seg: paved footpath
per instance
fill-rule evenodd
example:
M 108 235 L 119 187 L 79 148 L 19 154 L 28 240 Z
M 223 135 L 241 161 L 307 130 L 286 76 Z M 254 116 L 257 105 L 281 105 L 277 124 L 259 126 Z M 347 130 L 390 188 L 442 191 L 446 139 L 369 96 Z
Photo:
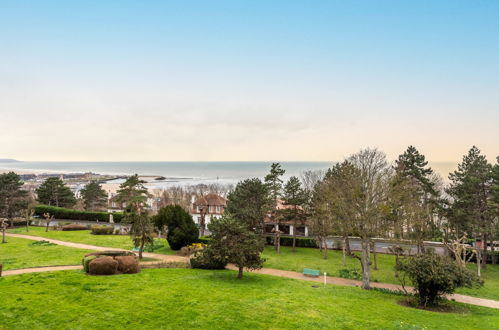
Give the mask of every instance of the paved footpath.
M 38 241 L 44 240 L 52 243 L 69 247 L 91 250 L 102 251 L 107 250 L 124 251 L 124 249 L 104 247 L 78 243 L 57 240 L 34 236 L 10 233 L 6 233 L 7 236 L 28 239 Z M 258 270 L 252 271 L 255 273 L 288 278 L 315 282 L 320 283 L 324 283 L 324 276 L 316 277 L 309 277 L 297 272 L 267 268 L 263 268 Z M 450 294 L 446 298 L 460 302 L 480 306 L 499 309 L 499 301 L 489 299 L 479 298 L 457 294 Z M 2 276 L 16 275 L 28 273 L 43 272 L 63 270 L 83 269 L 79 264 L 74 266 L 57 266 L 30 268 L 23 269 L 9 270 L 3 272 Z M 175 255 L 168 255 L 144 252 L 143 257 L 152 258 L 160 260 L 159 262 L 185 262 L 189 258 Z M 326 283 L 342 286 L 355 286 L 360 287 L 363 282 L 354 280 L 328 276 L 326 276 Z M 394 284 L 371 282 L 371 287 L 382 288 L 397 291 L 403 291 L 402 286 Z M 233 265 L 228 265 L 227 268 L 233 270 L 237 270 L 237 267 Z M 406 291 L 413 292 L 413 287 L 406 287 Z M 156 263 L 154 262 L 148 262 L 144 264 Z

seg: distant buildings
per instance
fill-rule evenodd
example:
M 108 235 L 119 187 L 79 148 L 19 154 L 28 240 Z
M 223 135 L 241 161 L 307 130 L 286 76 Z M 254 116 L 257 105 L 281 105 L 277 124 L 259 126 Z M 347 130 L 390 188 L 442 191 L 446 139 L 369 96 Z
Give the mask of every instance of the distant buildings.
M 225 210 L 226 204 L 226 199 L 213 193 L 210 193 L 205 196 L 195 199 L 195 196 L 192 196 L 190 211 L 194 222 L 199 226 L 201 225 L 203 215 L 205 220 L 204 222 L 205 230 L 207 229 L 207 226 L 212 218 L 220 218 Z

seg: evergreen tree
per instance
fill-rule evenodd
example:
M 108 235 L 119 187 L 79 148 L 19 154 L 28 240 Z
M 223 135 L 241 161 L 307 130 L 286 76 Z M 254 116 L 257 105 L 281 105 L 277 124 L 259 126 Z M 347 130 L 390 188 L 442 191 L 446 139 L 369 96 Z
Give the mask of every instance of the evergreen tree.
M 479 149 L 474 145 L 463 158 L 463 161 L 458 165 L 458 169 L 449 175 L 450 185 L 446 192 L 452 197 L 451 212 L 452 216 L 450 220 L 456 233 L 456 237 L 460 237 L 465 232 L 470 233 L 477 239 L 481 238 L 486 259 L 487 255 L 486 244 L 492 216 L 488 200 L 491 191 L 492 177 L 492 167 L 488 162 L 485 156 L 481 154 Z M 480 277 L 480 271 L 481 249 L 477 249 L 477 258 L 478 274 Z
M 121 203 L 125 203 L 129 209 L 133 212 L 140 213 L 147 200 L 151 195 L 149 194 L 147 188 L 143 185 L 147 181 L 140 180 L 139 176 L 136 174 L 127 178 L 125 182 L 120 185 L 120 189 L 118 189 L 117 194 L 116 200 Z
M 229 215 L 225 215 L 219 219 L 215 219 L 207 226 L 211 232 L 211 239 L 208 247 L 215 257 L 219 259 L 224 258 L 227 262 L 235 264 L 238 268 L 238 279 L 242 278 L 244 268 L 251 269 L 258 269 L 262 267 L 264 261 L 261 257 L 264 247 L 264 243 L 263 238 L 251 230 L 249 230 L 245 224 L 234 218 Z
M 13 172 L 8 172 L 10 173 L 0 174 L 0 217 L 7 218 L 10 222 L 10 226 L 13 227 L 13 217 L 20 215 L 23 209 L 27 208 L 28 201 L 27 200 L 27 192 L 22 189 L 23 184 L 19 176 Z
M 81 191 L 81 193 L 84 203 L 85 210 L 94 211 L 101 210 L 106 207 L 108 194 L 104 191 L 99 183 L 95 181 L 91 181 Z
M 227 197 L 227 206 L 225 211 L 231 214 L 236 219 L 246 225 L 248 229 L 253 230 L 258 233 L 264 234 L 264 217 L 268 214 L 273 202 L 269 196 L 269 191 L 268 186 L 263 183 L 260 179 L 255 178 L 253 179 L 247 179 L 237 184 L 234 190 L 229 193 Z
M 178 205 L 169 205 L 160 209 L 157 215 L 153 217 L 154 224 L 160 231 L 167 227 L 167 240 L 170 246 L 174 250 L 179 250 L 183 247 L 196 242 L 199 236 L 199 232 L 190 214 Z
M 61 207 L 65 207 L 69 208 L 73 207 L 76 203 L 76 199 L 69 187 L 67 187 L 61 179 L 55 177 L 51 177 L 46 179 L 40 186 L 36 191 L 37 196 L 40 203 L 52 206 Z
M 275 202 L 281 197 L 283 181 L 281 178 L 285 171 L 279 163 L 272 163 L 270 173 L 265 176 L 264 181 L 268 187 L 270 196 Z
M 130 230 L 129 234 L 131 237 L 135 247 L 139 247 L 139 259 L 143 259 L 143 252 L 145 244 L 153 243 L 154 239 L 153 235 L 154 229 L 151 219 L 146 213 L 139 213 L 141 214 L 133 213 L 128 213 L 124 221 L 130 223 Z
M 414 146 L 410 145 L 404 153 L 400 155 L 396 161 L 395 169 L 400 176 L 405 177 L 409 177 L 413 178 L 420 183 L 425 192 L 430 193 L 434 193 L 434 185 L 431 179 L 431 175 L 433 174 L 433 170 L 429 167 L 424 155 L 420 154 L 418 150 Z
M 303 224 L 306 219 L 306 215 L 303 207 L 307 200 L 306 194 L 301 185 L 300 180 L 296 176 L 292 176 L 287 182 L 284 187 L 283 200 L 286 207 L 280 211 L 280 216 L 287 221 L 292 221 L 294 226 L 293 235 L 293 244 L 292 251 L 295 251 L 296 247 L 296 237 L 297 227 L 299 223 Z

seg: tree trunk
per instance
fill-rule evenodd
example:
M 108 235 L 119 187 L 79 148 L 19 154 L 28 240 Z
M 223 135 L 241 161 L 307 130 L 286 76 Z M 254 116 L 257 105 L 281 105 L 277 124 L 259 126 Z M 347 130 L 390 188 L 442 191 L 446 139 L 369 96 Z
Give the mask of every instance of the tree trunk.
M 476 257 L 477 273 L 478 277 L 481 277 L 481 249 L 475 246 L 476 252 Z
M 362 238 L 362 253 L 361 257 L 362 271 L 362 288 L 365 289 L 370 289 L 370 262 L 369 247 L 370 239 L 368 238 Z
M 242 279 L 243 275 L 243 267 L 239 266 L 238 269 L 238 274 L 237 279 Z
M 342 249 L 342 265 L 345 266 L 346 266 L 346 239 L 344 236 L 343 240 Z
M 141 242 L 139 249 L 139 258 L 140 260 L 143 259 L 143 251 L 145 243 L 144 239 L 142 239 Z
M 2 226 L 2 243 L 6 243 L 5 236 L 5 226 Z
M 293 235 L 293 241 L 292 248 L 292 252 L 296 252 L 296 235 L 295 230 L 294 228 Z
M 485 269 L 486 269 L 487 260 L 488 256 L 487 243 L 487 234 L 484 234 L 483 236 L 482 245 L 483 251 L 482 264 L 482 268 Z
M 328 254 L 327 241 L 325 238 L 323 241 L 323 257 L 324 259 L 328 259 Z
M 45 232 L 48 232 L 49 226 L 51 220 L 49 219 L 47 219 L 46 224 L 46 228 Z
M 349 242 L 349 237 L 347 234 L 345 237 L 344 235 L 345 242 L 345 246 L 347 254 L 347 255 L 351 255 L 352 254 Z
M 496 256 L 494 244 L 493 238 L 491 238 L 491 242 L 490 240 L 491 246 L 492 259 L 491 261 L 492 265 L 495 265 L 496 263 Z

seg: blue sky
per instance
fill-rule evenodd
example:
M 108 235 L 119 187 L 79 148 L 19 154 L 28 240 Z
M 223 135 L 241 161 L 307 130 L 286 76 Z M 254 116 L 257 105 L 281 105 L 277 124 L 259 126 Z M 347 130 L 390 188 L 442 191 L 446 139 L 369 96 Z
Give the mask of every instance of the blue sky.
M 0 156 L 36 160 L 339 160 L 363 147 L 377 146 L 393 158 L 413 143 L 432 161 L 457 161 L 475 143 L 492 159 L 499 153 L 499 2 L 493 1 L 94 1 L 0 1 Z

